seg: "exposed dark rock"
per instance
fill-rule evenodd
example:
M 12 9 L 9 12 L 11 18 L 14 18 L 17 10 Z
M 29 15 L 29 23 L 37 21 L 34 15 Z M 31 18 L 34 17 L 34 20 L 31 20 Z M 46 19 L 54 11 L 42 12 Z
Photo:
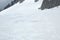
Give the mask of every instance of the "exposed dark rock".
M 24 0 L 15 0 L 13 1 L 4 8 L 4 9 L 8 8 L 18 2 L 22 3 Z
M 43 0 L 41 7 L 37 9 L 45 10 L 43 9 L 49 9 L 60 5 L 60 0 Z M 13 5 L 18 2 L 22 3 L 22 2 L 26 0 L 15 0 L 13 1 L 7 5 L 4 9 L 5 9 Z M 38 2 L 40 0 L 35 0 L 35 2 Z
M 40 8 L 38 8 L 42 10 L 45 9 L 49 9 L 60 5 L 60 0 L 44 0 Z
M 11 6 L 9 3 L 4 9 L 5 9 Z
M 4 9 L 8 8 L 16 3 L 13 1 L 7 5 Z
M 19 0 L 21 4 L 23 1 L 26 1 L 24 0 Z
M 36 2 L 40 0 L 35 0 L 35 2 Z

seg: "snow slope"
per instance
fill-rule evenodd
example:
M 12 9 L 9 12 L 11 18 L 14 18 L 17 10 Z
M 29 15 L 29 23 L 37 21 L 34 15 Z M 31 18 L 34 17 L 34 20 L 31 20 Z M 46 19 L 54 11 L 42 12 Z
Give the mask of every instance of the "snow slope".
M 0 40 L 60 40 L 60 10 L 59 12 L 60 8 L 59 6 L 57 9 L 57 7 L 50 9 L 43 10 L 39 10 L 38 7 L 40 7 L 41 4 L 43 0 L 40 0 L 40 1 L 36 3 L 32 0 L 27 1 L 29 0 L 26 0 L 26 1 L 20 4 L 18 3 L 11 7 L 1 12 L 0 13 Z

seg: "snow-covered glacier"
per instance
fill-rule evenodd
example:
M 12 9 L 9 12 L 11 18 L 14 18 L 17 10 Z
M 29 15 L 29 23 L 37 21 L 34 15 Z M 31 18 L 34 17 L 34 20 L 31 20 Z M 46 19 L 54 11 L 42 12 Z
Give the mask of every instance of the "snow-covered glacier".
M 11 7 L 0 12 L 0 40 L 60 40 L 60 10 L 59 12 L 60 8 L 59 6 L 58 8 L 56 7 L 51 9 L 47 9 L 43 10 L 38 9 L 39 6 L 40 8 L 40 4 L 41 5 L 43 0 L 38 0 L 40 1 L 35 3 L 34 0 L 28 0 L 30 1 L 27 0 L 25 1 L 24 2 L 20 4 L 19 2 Z

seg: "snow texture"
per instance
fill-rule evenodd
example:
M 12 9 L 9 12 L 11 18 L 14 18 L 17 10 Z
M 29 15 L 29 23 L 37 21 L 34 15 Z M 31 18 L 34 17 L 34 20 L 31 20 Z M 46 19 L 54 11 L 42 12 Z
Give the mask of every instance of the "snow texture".
M 39 5 L 41 5 L 43 0 L 38 1 L 40 2 L 35 3 L 34 0 L 28 0 L 30 1 L 27 0 L 22 3 L 20 5 L 19 2 L 13 6 L 1 12 L 0 13 L 0 40 L 60 40 L 60 7 L 57 8 L 57 7 L 50 9 L 46 9 L 42 11 L 43 10 L 38 10 L 37 8 L 41 6 Z

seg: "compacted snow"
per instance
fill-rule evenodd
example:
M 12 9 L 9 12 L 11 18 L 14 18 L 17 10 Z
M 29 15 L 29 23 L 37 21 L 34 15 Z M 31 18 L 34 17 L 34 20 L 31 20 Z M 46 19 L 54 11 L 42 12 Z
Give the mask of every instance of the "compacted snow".
M 11 7 L 1 12 L 0 13 L 0 40 L 60 40 L 60 10 L 59 12 L 60 8 L 59 6 L 57 9 L 57 7 L 50 9 L 40 10 L 39 11 L 38 6 L 39 8 L 43 0 L 40 0 L 40 1 L 36 3 L 32 0 L 27 1 L 27 0 L 26 1 L 20 4 L 18 3 Z

